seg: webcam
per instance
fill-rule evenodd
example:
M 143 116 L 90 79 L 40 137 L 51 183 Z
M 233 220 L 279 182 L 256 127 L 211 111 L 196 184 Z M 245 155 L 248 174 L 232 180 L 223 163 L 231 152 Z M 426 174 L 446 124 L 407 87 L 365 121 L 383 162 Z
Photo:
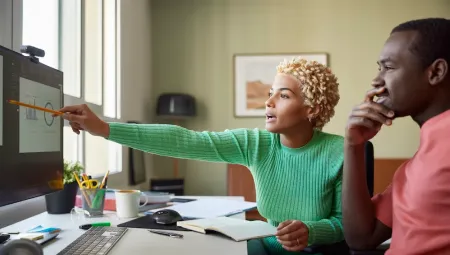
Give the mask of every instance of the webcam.
M 45 51 L 36 47 L 27 45 L 22 45 L 20 49 L 20 52 L 26 54 L 28 54 L 31 61 L 36 62 L 34 63 L 39 63 L 39 61 L 38 57 L 44 57 L 45 55 Z

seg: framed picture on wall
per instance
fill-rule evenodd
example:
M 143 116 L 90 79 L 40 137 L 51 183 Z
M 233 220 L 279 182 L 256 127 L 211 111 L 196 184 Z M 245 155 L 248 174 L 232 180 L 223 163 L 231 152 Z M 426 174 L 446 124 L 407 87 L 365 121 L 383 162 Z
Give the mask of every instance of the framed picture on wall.
M 328 55 L 325 53 L 289 53 L 284 54 L 237 54 L 233 56 L 234 68 L 234 113 L 235 117 L 260 117 L 265 116 L 265 101 L 267 100 L 269 91 L 272 85 L 273 80 L 276 74 L 276 67 L 285 59 L 290 60 L 295 57 L 299 57 L 309 60 L 314 60 L 328 66 Z

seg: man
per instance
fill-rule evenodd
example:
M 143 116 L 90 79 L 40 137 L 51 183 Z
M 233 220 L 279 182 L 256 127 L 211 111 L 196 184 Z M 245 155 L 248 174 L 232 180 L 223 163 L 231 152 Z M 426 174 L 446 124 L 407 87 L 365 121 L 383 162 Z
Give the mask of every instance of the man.
M 352 249 L 358 250 L 373 249 L 392 236 L 390 248 L 386 254 L 450 254 L 450 69 L 450 20 L 439 18 L 430 18 L 410 21 L 399 25 L 393 29 L 382 50 L 379 62 L 379 72 L 372 83 L 373 89 L 368 92 L 363 103 L 354 108 L 349 118 L 345 138 L 345 152 L 342 195 L 343 221 L 346 241 Z M 404 164 L 396 171 L 391 184 L 383 193 L 370 198 L 367 190 L 364 161 L 364 143 L 375 136 L 383 125 L 391 125 L 395 118 L 410 116 L 421 127 L 420 136 L 420 145 L 414 157 Z

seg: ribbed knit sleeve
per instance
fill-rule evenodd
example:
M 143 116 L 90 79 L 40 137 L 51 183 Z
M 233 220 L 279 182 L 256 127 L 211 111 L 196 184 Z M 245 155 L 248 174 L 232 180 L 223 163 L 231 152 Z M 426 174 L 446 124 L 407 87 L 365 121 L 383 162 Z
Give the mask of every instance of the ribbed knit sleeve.
M 308 244 L 328 244 L 342 241 L 344 238 L 342 222 L 341 198 L 342 180 L 342 171 L 338 178 L 337 178 L 333 193 L 333 201 L 332 210 L 329 218 L 318 220 L 320 221 L 303 221 L 309 230 L 309 235 Z
M 265 130 L 251 129 L 240 129 L 226 130 L 222 132 L 213 132 L 205 131 L 199 132 L 187 129 L 179 126 L 162 124 L 142 124 L 120 123 L 109 123 L 110 129 L 110 133 L 108 140 L 143 151 L 163 156 L 214 162 L 223 162 L 248 166 L 264 157 L 270 149 L 273 138 L 271 134 Z

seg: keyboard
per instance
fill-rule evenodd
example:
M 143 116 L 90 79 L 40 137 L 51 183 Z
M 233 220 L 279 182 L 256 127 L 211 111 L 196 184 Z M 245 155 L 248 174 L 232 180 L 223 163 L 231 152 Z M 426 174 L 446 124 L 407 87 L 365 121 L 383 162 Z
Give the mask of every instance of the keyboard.
M 123 236 L 126 232 L 128 228 L 114 227 L 92 227 L 61 251 L 57 255 L 106 255 L 113 247 Z

